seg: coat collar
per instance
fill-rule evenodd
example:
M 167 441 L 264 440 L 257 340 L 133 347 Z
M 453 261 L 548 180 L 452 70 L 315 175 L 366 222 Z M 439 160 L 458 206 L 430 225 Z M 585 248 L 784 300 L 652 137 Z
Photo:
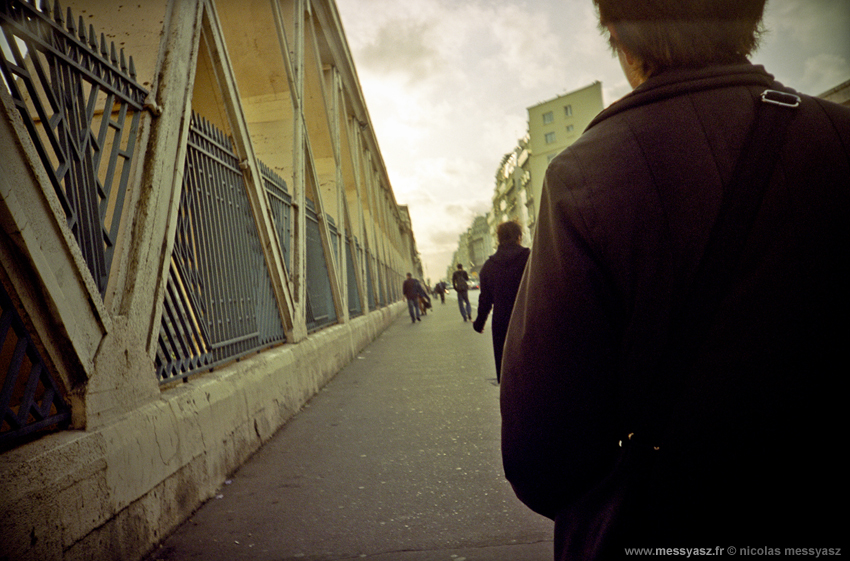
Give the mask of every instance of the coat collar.
M 587 127 L 588 130 L 605 119 L 633 108 L 649 104 L 676 96 L 713 89 L 740 86 L 781 87 L 763 67 L 746 62 L 742 64 L 706 67 L 699 69 L 676 69 L 668 70 L 650 78 L 631 92 L 598 114 Z

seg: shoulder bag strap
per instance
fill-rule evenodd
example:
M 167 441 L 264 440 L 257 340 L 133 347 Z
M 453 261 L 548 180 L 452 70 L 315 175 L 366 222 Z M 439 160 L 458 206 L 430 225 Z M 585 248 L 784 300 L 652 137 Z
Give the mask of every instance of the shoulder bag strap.
M 645 398 L 646 407 L 641 407 L 647 416 L 645 424 L 635 428 L 651 439 L 657 438 L 670 418 L 672 406 L 688 382 L 687 376 L 682 376 L 690 367 L 721 300 L 727 295 L 749 234 L 755 221 L 766 190 L 778 161 L 788 125 L 801 101 L 798 95 L 774 90 L 764 90 L 757 105 L 755 121 L 739 157 L 730 183 L 725 188 L 719 212 L 685 301 L 670 326 L 665 363 L 661 365 L 657 378 Z

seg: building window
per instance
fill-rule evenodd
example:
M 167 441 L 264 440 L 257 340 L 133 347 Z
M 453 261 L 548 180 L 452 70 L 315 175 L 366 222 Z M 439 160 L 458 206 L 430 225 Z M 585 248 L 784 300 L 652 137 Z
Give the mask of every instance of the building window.
M 555 132 L 550 132 L 545 134 L 545 140 L 546 144 L 551 144 L 555 142 L 556 141 L 556 137 Z
M 546 124 L 552 123 L 554 120 L 554 115 L 552 111 L 550 111 L 543 114 L 543 123 Z
M 566 130 L 569 134 L 570 133 L 574 131 L 574 125 L 571 124 L 566 126 Z
M 573 115 L 572 106 L 570 105 L 568 105 L 564 107 L 565 112 L 565 116 L 569 117 Z

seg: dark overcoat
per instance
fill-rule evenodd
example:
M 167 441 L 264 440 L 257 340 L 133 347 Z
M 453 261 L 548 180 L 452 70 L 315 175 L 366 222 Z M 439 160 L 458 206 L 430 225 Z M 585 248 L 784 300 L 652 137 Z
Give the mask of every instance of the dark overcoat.
M 518 244 L 501 244 L 494 255 L 487 260 L 479 272 L 480 290 L 476 317 L 474 328 L 481 332 L 492 309 L 493 315 L 491 328 L 497 376 L 500 380 L 500 374 L 503 346 L 514 302 L 530 250 Z
M 413 278 L 407 278 L 403 283 L 403 295 L 409 300 L 415 300 L 418 298 L 420 290 L 418 281 Z
M 662 361 L 674 311 L 684 298 L 718 210 L 724 185 L 729 181 L 764 89 L 780 87 L 761 67 L 746 64 L 667 72 L 652 78 L 600 114 L 577 142 L 553 160 L 547 170 L 532 252 L 516 302 L 504 350 L 501 395 L 503 467 L 519 498 L 534 510 L 555 520 L 611 470 L 620 440 L 649 414 L 635 396 L 650 391 Z M 845 377 L 848 330 L 850 191 L 850 109 L 803 95 L 739 263 L 734 264 L 734 284 L 718 306 L 689 368 L 673 374 L 683 382 L 660 433 L 651 437 L 659 446 L 644 487 L 646 496 L 628 520 L 626 541 L 656 546 L 711 544 L 765 544 L 805 547 L 805 543 L 836 543 L 839 519 L 830 505 L 846 501 L 843 394 L 836 391 Z

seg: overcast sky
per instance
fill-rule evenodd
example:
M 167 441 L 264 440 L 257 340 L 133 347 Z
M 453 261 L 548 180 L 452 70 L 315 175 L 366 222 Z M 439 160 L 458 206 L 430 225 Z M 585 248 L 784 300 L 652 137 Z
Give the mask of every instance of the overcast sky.
M 459 238 L 477 214 L 484 214 L 491 208 L 495 174 L 502 156 L 513 149 L 527 130 L 527 107 L 600 80 L 605 106 L 631 91 L 618 64 L 598 30 L 592 0 L 336 0 L 373 124 L 397 201 L 410 207 L 416 241 L 432 284 L 444 275 Z M 850 0 L 768 0 L 765 20 L 768 31 L 752 61 L 763 65 L 786 85 L 808 94 L 819 94 L 850 78 Z

